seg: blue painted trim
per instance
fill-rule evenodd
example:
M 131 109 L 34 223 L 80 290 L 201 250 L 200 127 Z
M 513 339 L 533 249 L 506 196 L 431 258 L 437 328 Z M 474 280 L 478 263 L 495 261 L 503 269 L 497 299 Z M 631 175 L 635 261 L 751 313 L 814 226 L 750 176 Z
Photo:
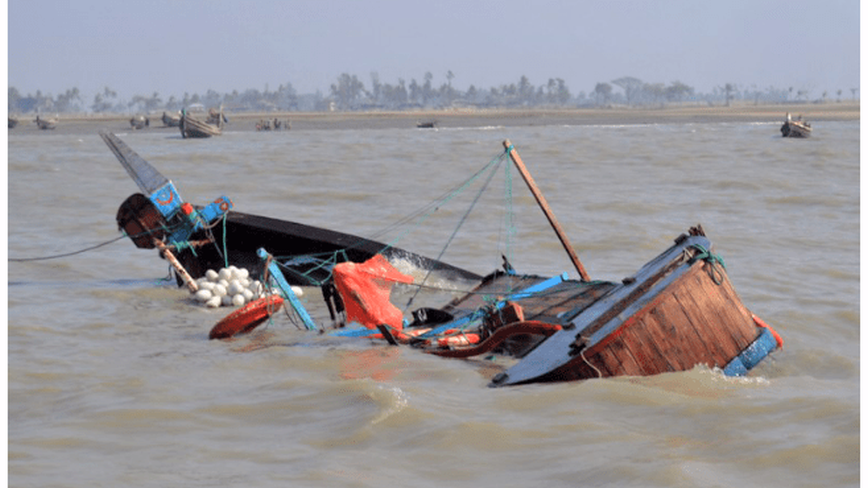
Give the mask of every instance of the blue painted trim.
M 169 218 L 178 210 L 183 202 L 177 190 L 172 182 L 169 181 L 149 195 L 149 199 L 151 200 L 164 217 Z
M 317 330 L 317 326 L 301 303 L 298 299 L 275 262 L 272 261 L 268 267 L 271 277 L 276 281 L 284 296 L 288 300 L 295 311 L 297 313 L 308 330 Z M 257 255 L 264 261 L 268 260 L 269 254 L 262 248 L 257 250 Z
M 229 198 L 225 196 L 222 196 L 203 208 L 199 213 L 202 218 L 205 222 L 210 223 L 222 217 L 226 212 L 220 208 L 221 204 L 225 204 L 227 211 L 233 208 L 233 204 Z M 195 229 L 197 230 L 202 227 L 202 222 L 197 222 Z
M 503 300 L 497 302 L 494 306 L 496 310 L 500 310 L 505 306 L 507 301 L 515 301 L 530 297 L 532 295 L 553 287 L 563 282 L 568 279 L 568 274 L 565 272 L 557 276 L 553 277 L 509 295 Z M 481 311 L 475 311 L 475 312 L 448 323 L 439 326 L 419 336 L 419 338 L 429 338 L 440 334 L 448 329 L 462 327 L 473 321 L 481 319 L 485 313 Z
M 724 367 L 723 372 L 726 376 L 744 376 L 747 372 L 758 364 L 773 351 L 777 348 L 777 342 L 770 330 L 764 327 L 759 337 Z
M 504 307 L 506 301 L 523 299 L 557 285 L 568 279 L 568 274 L 566 272 L 526 288 L 510 295 L 504 301 L 500 301 L 495 304 L 495 309 L 500 309 Z M 429 338 L 437 335 L 449 329 L 464 327 L 473 322 L 482 318 L 483 314 L 478 311 L 452 321 L 441 325 L 417 337 L 422 338 Z M 329 335 L 343 337 L 368 337 L 379 333 L 377 329 L 356 328 L 330 332 Z
M 357 328 L 352 328 L 350 329 L 344 329 L 336 331 L 330 332 L 329 335 L 339 337 L 366 337 L 381 333 L 377 329 Z

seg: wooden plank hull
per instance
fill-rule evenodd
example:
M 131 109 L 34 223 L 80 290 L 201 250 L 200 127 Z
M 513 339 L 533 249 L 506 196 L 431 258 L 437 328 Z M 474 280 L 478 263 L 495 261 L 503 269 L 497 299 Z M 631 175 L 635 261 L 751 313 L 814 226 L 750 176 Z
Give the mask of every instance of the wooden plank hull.
M 171 116 L 164 112 L 161 119 L 165 127 L 178 127 L 180 124 L 180 116 Z
M 811 126 L 806 123 L 795 121 L 786 121 L 781 128 L 782 137 L 805 138 L 810 136 L 812 132 Z
M 219 126 L 212 125 L 185 114 L 180 119 L 179 127 L 183 138 L 205 138 L 222 135 L 222 130 Z
M 57 123 L 57 119 L 42 119 L 37 115 L 35 122 L 39 128 L 39 129 L 44 130 L 55 130 Z
M 724 369 L 758 339 L 763 331 L 755 322 L 752 315 L 741 302 L 720 263 L 703 259 L 692 261 L 698 248 L 709 249 L 711 244 L 702 235 L 687 238 L 647 265 L 631 279 L 614 287 L 608 294 L 584 309 L 561 331 L 546 339 L 518 363 L 493 379 L 492 387 L 536 382 L 567 381 L 627 375 L 641 376 L 688 370 L 700 365 Z

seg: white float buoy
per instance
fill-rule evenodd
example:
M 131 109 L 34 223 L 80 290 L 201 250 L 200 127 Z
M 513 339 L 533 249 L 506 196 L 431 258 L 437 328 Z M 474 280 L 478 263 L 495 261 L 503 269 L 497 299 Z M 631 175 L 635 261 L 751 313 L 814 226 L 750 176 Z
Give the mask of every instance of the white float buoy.
M 229 283 L 229 287 L 227 289 L 227 293 L 232 295 L 236 295 L 242 292 L 245 289 L 237 279 Z
M 223 296 L 227 294 L 227 288 L 220 284 L 216 284 L 213 289 L 212 291 L 214 296 Z
M 199 289 L 195 294 L 195 299 L 201 302 L 206 302 L 211 299 L 213 295 L 210 290 L 204 289 Z

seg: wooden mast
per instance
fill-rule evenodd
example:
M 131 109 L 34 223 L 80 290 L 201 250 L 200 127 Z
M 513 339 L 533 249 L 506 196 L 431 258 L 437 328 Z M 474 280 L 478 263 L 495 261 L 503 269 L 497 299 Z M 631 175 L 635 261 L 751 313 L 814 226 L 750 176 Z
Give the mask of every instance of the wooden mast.
M 505 139 L 503 144 L 512 160 L 550 223 L 580 276 L 583 281 L 590 281 L 590 278 L 575 252 L 550 208 L 545 198 L 536 185 L 532 177 L 526 168 L 517 152 L 509 139 Z

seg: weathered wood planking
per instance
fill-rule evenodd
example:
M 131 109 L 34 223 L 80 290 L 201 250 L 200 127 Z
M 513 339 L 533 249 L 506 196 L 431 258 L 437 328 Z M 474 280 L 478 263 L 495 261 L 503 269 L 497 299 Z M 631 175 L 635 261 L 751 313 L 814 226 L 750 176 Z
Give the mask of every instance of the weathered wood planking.
M 757 337 L 757 330 L 750 313 L 741 303 L 725 273 L 704 262 L 698 262 L 643 309 L 629 318 L 610 335 L 584 352 L 582 360 L 592 364 L 599 370 L 599 374 L 590 367 L 577 369 L 580 375 L 591 372 L 593 376 L 646 375 L 688 370 L 699 364 L 704 364 L 710 367 L 723 367 L 749 345 Z M 721 281 L 720 285 L 714 282 L 712 271 Z

